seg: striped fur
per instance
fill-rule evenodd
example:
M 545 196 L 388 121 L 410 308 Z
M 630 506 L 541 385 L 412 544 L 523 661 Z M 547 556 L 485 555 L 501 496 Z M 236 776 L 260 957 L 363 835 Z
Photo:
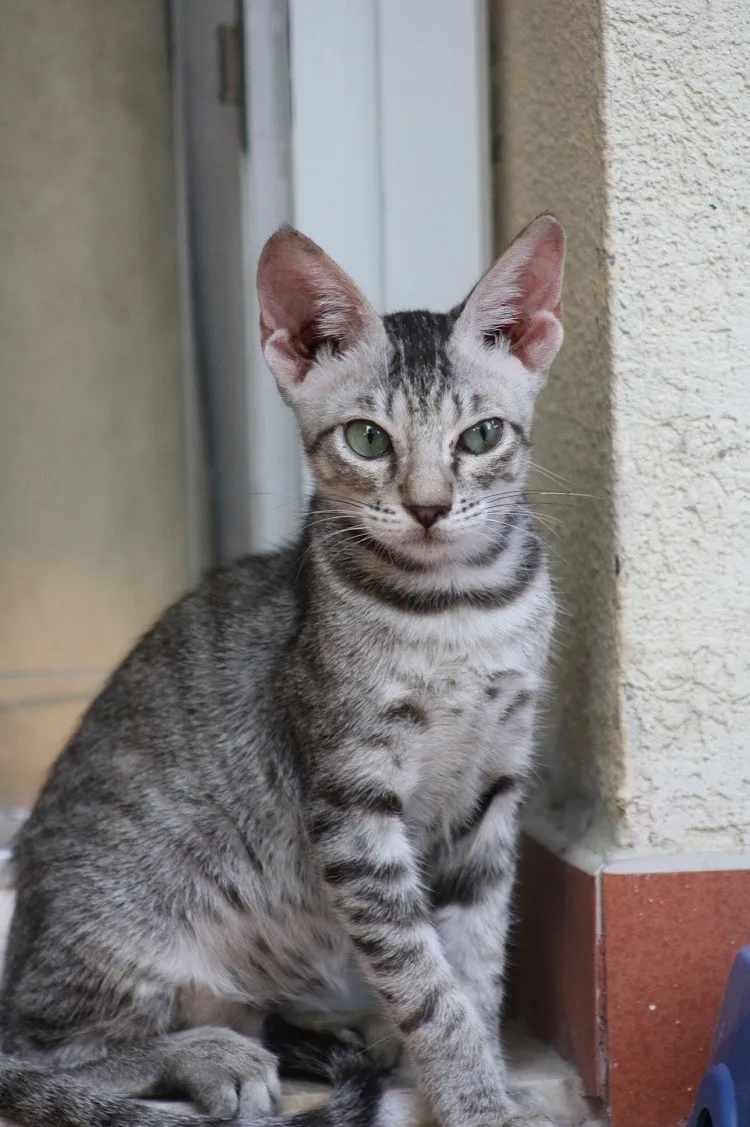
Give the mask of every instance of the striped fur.
M 554 611 L 545 554 L 524 498 L 534 398 L 545 380 L 527 357 L 550 355 L 546 316 L 557 322 L 561 273 L 560 225 L 545 217 L 527 230 L 458 311 L 376 316 L 350 281 L 311 243 L 290 230 L 273 238 L 259 265 L 262 330 L 269 365 L 298 418 L 317 486 L 299 541 L 278 553 L 246 559 L 205 578 L 143 637 L 97 698 L 55 765 L 14 848 L 17 895 L 0 1002 L 0 1111 L 28 1127 L 183 1123 L 184 1115 L 141 1106 L 137 1098 L 177 1093 L 195 1100 L 206 1124 L 233 1117 L 279 1125 L 277 1055 L 259 1042 L 263 1013 L 310 1027 L 310 1011 L 369 1010 L 350 1059 L 335 1054 L 336 1095 L 331 1108 L 282 1120 L 294 1126 L 383 1127 L 396 1113 L 381 1094 L 375 1070 L 392 1062 L 400 1039 L 423 1093 L 443 1127 L 547 1123 L 520 1110 L 507 1086 L 499 1023 L 518 811 L 531 766 L 534 716 L 544 677 Z M 364 416 L 388 432 L 393 448 L 382 459 L 361 459 L 345 443 L 344 425 Z M 458 436 L 479 419 L 502 418 L 502 440 L 481 457 L 463 451 Z M 440 506 L 441 518 L 425 529 L 406 506 Z

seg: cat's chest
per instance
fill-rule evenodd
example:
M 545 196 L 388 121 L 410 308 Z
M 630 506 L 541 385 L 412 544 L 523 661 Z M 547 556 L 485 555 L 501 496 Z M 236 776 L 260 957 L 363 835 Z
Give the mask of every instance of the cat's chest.
M 416 624 L 411 631 L 405 631 L 399 643 L 391 650 L 383 673 L 381 690 L 386 696 L 412 699 L 423 707 L 431 728 L 458 731 L 492 710 L 492 701 L 497 694 L 489 690 L 503 671 L 512 670 L 533 673 L 533 666 L 515 634 L 501 629 L 502 619 L 495 630 L 489 629 L 492 620 L 472 629 L 470 623 L 440 630 L 433 626 Z
M 433 741 L 442 732 L 448 734 L 461 731 L 472 724 L 486 710 L 487 702 L 485 687 L 498 665 L 490 656 L 485 662 L 465 652 L 433 652 L 406 654 L 401 662 L 394 663 L 394 676 L 389 687 L 393 694 L 405 694 L 424 711 L 425 727 L 431 728 Z
M 527 710 L 529 724 L 519 726 L 519 713 L 511 725 L 506 720 L 510 704 L 522 693 L 533 699 L 539 687 L 541 663 L 523 643 L 523 635 L 486 628 L 448 636 L 435 632 L 405 638 L 392 654 L 388 674 L 380 684 L 385 708 L 394 718 L 389 737 L 396 784 L 407 800 L 407 812 L 414 828 L 422 831 L 445 821 L 446 826 L 474 808 L 478 797 L 498 775 L 526 772 L 531 749 L 531 710 Z
M 446 780 L 465 775 L 473 769 L 481 769 L 482 762 L 497 752 L 497 731 L 499 687 L 508 677 L 516 677 L 508 663 L 508 654 L 488 646 L 471 652 L 468 646 L 434 646 L 404 647 L 395 657 L 384 691 L 396 720 L 392 734 L 395 746 L 399 748 L 402 768 L 415 782 L 423 783 L 426 775 Z

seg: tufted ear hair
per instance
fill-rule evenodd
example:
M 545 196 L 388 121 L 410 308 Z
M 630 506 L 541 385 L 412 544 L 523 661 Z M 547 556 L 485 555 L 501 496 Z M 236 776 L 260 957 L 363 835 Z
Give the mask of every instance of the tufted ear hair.
M 542 215 L 529 224 L 478 283 L 463 305 L 454 332 L 474 336 L 476 344 L 492 347 L 508 341 L 510 349 L 530 371 L 546 373 L 563 342 L 562 294 L 566 241 L 563 226 L 552 215 Z
M 373 308 L 352 280 L 317 244 L 296 230 L 286 227 L 271 236 L 262 250 L 257 273 L 261 338 L 265 359 L 285 398 L 292 389 L 306 379 L 318 353 L 323 349 L 334 355 L 342 353 L 356 344 L 378 318 Z

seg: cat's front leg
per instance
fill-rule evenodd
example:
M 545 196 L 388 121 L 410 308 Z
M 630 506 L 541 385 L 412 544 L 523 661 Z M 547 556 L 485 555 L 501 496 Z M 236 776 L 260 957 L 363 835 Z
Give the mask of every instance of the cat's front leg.
M 365 974 L 380 994 L 407 1047 L 421 1090 L 443 1127 L 465 1127 L 487 1123 L 510 1124 L 519 1122 L 497 1057 L 490 1044 L 484 1024 L 452 972 L 430 917 L 429 903 L 421 883 L 418 866 L 404 826 L 400 800 L 395 793 L 374 783 L 343 785 L 318 787 L 307 821 L 309 837 L 327 895 L 360 958 Z
M 434 876 L 432 887 L 433 919 L 448 959 L 461 985 L 480 1017 L 500 1071 L 505 1079 L 507 1072 L 501 1039 L 500 1020 L 504 989 L 507 934 L 512 912 L 512 891 L 516 864 L 517 810 L 522 788 L 521 778 L 508 775 L 499 777 L 481 798 L 477 808 L 477 816 L 464 826 Z M 529 1091 L 516 1091 L 508 1084 L 508 1091 L 517 1109 L 515 1123 L 524 1127 L 552 1127 L 549 1110 L 542 1098 Z
M 516 862 L 517 836 L 517 810 L 522 788 L 521 779 L 504 774 L 498 777 L 480 798 L 473 818 L 455 828 L 451 848 L 445 852 L 432 875 L 431 897 L 434 921 L 448 959 L 460 983 L 480 1015 L 501 1068 L 505 1068 L 500 1041 L 500 1017 L 504 988 L 506 945 L 512 907 L 512 893 Z

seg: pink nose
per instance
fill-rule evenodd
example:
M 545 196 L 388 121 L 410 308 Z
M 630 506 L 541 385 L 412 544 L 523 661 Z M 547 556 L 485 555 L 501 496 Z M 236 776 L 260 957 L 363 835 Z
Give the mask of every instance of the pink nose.
M 446 515 L 448 508 L 444 506 L 432 506 L 408 505 L 405 506 L 414 518 L 427 529 L 431 527 L 439 518 Z

